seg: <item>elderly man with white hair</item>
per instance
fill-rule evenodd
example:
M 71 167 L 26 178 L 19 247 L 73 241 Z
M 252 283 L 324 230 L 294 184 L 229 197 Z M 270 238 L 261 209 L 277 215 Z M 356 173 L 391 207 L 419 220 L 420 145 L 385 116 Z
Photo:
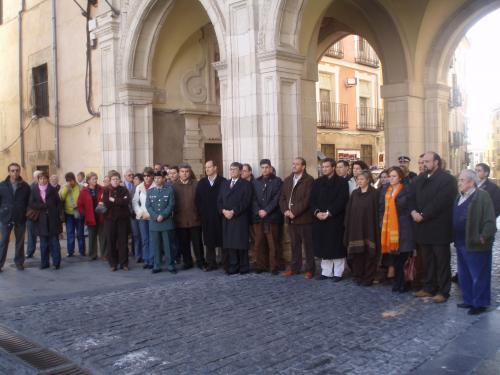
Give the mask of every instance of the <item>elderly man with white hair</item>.
M 457 252 L 459 285 L 462 292 L 463 303 L 456 305 L 460 308 L 467 308 L 470 315 L 476 315 L 485 311 L 490 304 L 492 257 L 492 247 L 496 230 L 495 215 L 492 201 L 488 193 L 477 188 L 478 178 L 475 172 L 471 170 L 463 170 L 458 179 L 458 186 L 459 194 L 454 204 L 453 219 L 453 239 Z

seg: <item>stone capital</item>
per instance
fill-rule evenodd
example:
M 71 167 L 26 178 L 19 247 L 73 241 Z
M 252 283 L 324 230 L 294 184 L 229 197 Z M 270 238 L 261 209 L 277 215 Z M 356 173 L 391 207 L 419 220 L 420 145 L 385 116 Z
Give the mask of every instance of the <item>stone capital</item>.
M 396 99 L 400 99 L 402 97 L 411 97 L 424 98 L 425 94 L 424 85 L 419 82 L 413 82 L 408 81 L 404 82 L 389 84 L 384 84 L 381 88 L 381 95 L 384 100 Z

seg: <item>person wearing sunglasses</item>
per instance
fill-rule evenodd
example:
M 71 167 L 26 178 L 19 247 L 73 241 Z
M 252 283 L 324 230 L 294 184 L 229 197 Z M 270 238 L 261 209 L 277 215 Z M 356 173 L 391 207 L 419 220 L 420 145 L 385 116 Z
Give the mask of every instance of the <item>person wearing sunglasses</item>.
M 8 175 L 4 181 L 0 183 L 0 273 L 5 263 L 8 248 L 10 235 L 13 228 L 15 236 L 15 253 L 14 262 L 18 270 L 24 270 L 24 241 L 26 226 L 26 214 L 30 193 L 30 188 L 20 175 L 21 168 L 19 164 L 15 163 L 11 163 L 8 167 Z

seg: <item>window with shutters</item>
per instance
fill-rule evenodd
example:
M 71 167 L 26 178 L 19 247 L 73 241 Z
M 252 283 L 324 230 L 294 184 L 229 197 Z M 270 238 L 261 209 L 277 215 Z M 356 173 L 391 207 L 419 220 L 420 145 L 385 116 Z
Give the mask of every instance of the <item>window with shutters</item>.
M 362 160 L 369 166 L 373 165 L 372 154 L 372 145 L 363 145 L 362 143 L 361 148 L 361 160 Z
M 39 66 L 32 69 L 33 95 L 33 105 L 34 109 L 33 114 L 39 117 L 45 117 L 49 116 L 49 99 L 48 82 L 48 78 L 47 63 Z

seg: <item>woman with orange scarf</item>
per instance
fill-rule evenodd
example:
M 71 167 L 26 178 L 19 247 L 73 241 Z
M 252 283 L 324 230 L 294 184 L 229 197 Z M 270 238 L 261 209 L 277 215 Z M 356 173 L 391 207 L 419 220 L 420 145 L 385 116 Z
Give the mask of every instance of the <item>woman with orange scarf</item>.
M 388 169 L 389 184 L 382 188 L 379 198 L 379 221 L 381 224 L 381 249 L 382 253 L 392 257 L 395 270 L 395 276 L 392 291 L 402 293 L 408 291 L 408 287 L 405 280 L 404 271 L 404 265 L 414 248 L 412 222 L 408 202 L 410 193 L 409 188 L 403 184 L 404 172 L 398 167 L 392 167 Z

